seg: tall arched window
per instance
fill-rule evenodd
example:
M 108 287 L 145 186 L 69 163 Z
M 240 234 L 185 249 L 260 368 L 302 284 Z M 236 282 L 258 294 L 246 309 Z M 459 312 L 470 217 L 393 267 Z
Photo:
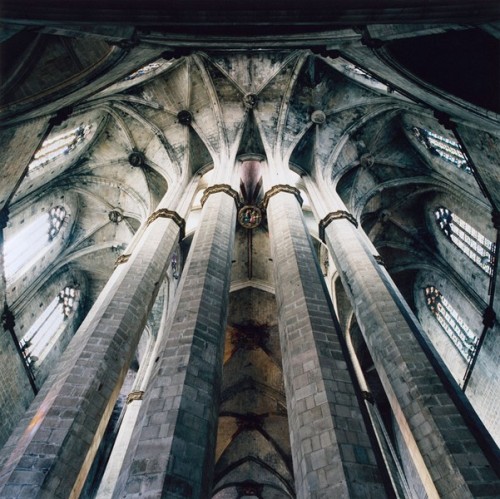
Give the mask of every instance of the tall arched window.
M 8 283 L 14 280 L 17 274 L 31 266 L 48 248 L 50 243 L 56 238 L 60 231 L 66 218 L 66 209 L 62 206 L 54 206 L 49 212 L 38 217 L 32 221 L 20 231 L 11 238 L 6 238 L 4 246 L 5 272 L 5 276 Z
M 478 341 L 478 337 L 472 331 L 468 325 L 463 320 L 455 309 L 446 299 L 436 287 L 432 286 L 427 286 L 424 290 L 427 305 L 429 309 L 434 315 L 446 333 L 452 341 L 464 359 L 468 362 L 471 360 Z
M 462 152 L 459 144 L 456 142 L 439 135 L 426 129 L 413 126 L 412 131 L 421 144 L 428 149 L 431 154 L 437 155 L 448 162 L 453 164 L 459 168 L 470 174 L 473 173 L 468 163 L 466 158 Z
M 439 207 L 434 212 L 437 224 L 445 236 L 449 239 L 457 246 L 475 263 L 483 269 L 481 270 L 492 276 L 495 250 L 495 244 L 481 234 L 466 222 L 448 209 L 444 207 Z
M 35 154 L 34 158 L 29 165 L 29 171 L 32 171 L 37 168 L 44 165 L 60 156 L 68 153 L 77 147 L 77 145 L 85 140 L 92 129 L 92 125 L 83 125 L 83 124 L 72 130 L 59 134 L 54 135 L 50 134 Z
M 19 342 L 25 357 L 30 365 L 37 361 L 41 361 L 46 354 L 46 349 L 55 337 L 65 320 L 68 319 L 76 308 L 78 296 L 78 291 L 76 286 L 65 286 L 33 324 Z

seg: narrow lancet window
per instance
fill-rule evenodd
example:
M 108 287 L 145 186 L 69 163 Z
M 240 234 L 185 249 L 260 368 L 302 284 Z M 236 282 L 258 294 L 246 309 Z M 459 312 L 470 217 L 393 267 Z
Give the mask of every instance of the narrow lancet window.
M 489 275 L 493 273 L 495 249 L 495 244 L 481 234 L 466 222 L 448 209 L 444 207 L 439 207 L 434 212 L 437 224 L 444 235 L 458 247 L 475 263 L 485 272 Z
M 473 173 L 468 163 L 466 158 L 462 152 L 459 144 L 456 142 L 439 135 L 426 129 L 417 127 L 412 128 L 414 134 L 419 141 L 430 153 L 438 156 L 450 163 L 470 174 Z
M 66 209 L 62 206 L 55 206 L 47 213 L 36 218 L 11 238 L 6 238 L 4 246 L 5 270 L 5 276 L 8 284 L 16 278 L 17 274 L 21 273 L 36 262 L 44 253 L 60 232 L 66 217 Z
M 41 360 L 46 353 L 46 349 L 52 341 L 66 319 L 68 319 L 76 308 L 78 293 L 77 287 L 69 286 L 65 286 L 33 324 L 20 341 L 20 346 L 29 365 Z
M 83 124 L 74 129 L 63 133 L 54 135 L 50 134 L 35 154 L 34 158 L 29 165 L 29 172 L 50 162 L 63 155 L 69 154 L 69 152 L 73 150 L 86 139 L 92 129 L 92 125 L 83 125 Z
M 477 336 L 463 320 L 455 309 L 446 299 L 436 287 L 432 286 L 427 286 L 424 291 L 428 308 L 433 314 L 464 359 L 468 362 L 472 359 L 478 340 Z

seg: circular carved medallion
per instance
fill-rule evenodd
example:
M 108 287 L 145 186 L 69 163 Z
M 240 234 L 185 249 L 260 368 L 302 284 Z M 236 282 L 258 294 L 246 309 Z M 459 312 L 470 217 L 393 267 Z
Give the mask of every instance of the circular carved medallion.
M 262 219 L 262 215 L 261 211 L 258 207 L 250 205 L 244 205 L 239 211 L 238 216 L 238 220 L 241 226 L 246 227 L 244 228 L 252 229 L 260 225 Z

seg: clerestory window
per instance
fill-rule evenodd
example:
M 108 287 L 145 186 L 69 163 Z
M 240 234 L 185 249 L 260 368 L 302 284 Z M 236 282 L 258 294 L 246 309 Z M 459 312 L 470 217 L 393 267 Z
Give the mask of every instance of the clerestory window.
M 459 168 L 472 175 L 472 171 L 458 143 L 452 140 L 446 138 L 426 129 L 413 126 L 412 130 L 415 136 L 419 141 L 431 154 L 436 155 Z
M 495 244 L 476 230 L 470 225 L 448 209 L 444 207 L 439 207 L 434 212 L 436 221 L 440 229 L 446 237 L 456 245 L 464 253 L 485 272 L 489 275 L 493 273 L 495 249 Z
M 78 291 L 76 286 L 65 286 L 33 324 L 19 342 L 24 355 L 29 366 L 45 357 L 47 347 L 52 343 L 65 320 L 69 318 L 76 308 L 78 296 Z
M 463 358 L 468 362 L 472 359 L 478 340 L 477 336 L 463 320 L 455 309 L 435 286 L 427 286 L 424 290 L 427 305 L 429 309 L 437 319 L 439 323 L 460 353 Z
M 55 240 L 61 229 L 66 218 L 66 209 L 62 206 L 54 206 L 49 212 L 38 217 L 29 223 L 20 231 L 11 238 L 7 237 L 4 246 L 4 250 L 5 276 L 8 283 L 13 281 L 16 277 L 16 275 L 22 272 L 35 263 L 47 250 L 51 242 Z
M 54 160 L 63 155 L 68 154 L 87 138 L 92 128 L 91 124 L 85 125 L 81 124 L 75 129 L 58 134 L 53 135 L 49 135 L 35 154 L 34 158 L 28 168 L 30 172 Z
M 129 81 L 147 74 L 159 68 L 162 65 L 158 62 L 152 62 L 139 69 L 131 74 L 124 78 L 124 81 Z

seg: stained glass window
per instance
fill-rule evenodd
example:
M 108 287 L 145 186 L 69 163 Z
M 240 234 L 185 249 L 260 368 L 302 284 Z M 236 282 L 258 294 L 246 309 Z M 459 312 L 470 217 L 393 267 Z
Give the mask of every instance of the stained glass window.
M 35 154 L 34 158 L 29 165 L 29 172 L 48 163 L 63 155 L 67 154 L 74 149 L 82 142 L 86 139 L 92 129 L 92 125 L 81 125 L 76 128 L 63 133 L 54 135 L 50 134 Z
M 469 362 L 473 356 L 478 340 L 477 336 L 463 320 L 455 309 L 435 286 L 427 286 L 424 291 L 428 308 L 434 315 L 448 336 L 452 341 L 464 359 Z
M 426 129 L 413 126 L 412 130 L 415 136 L 424 147 L 429 150 L 430 153 L 438 156 L 450 163 L 470 174 L 473 173 L 468 163 L 466 158 L 462 152 L 459 144 L 456 142 L 439 135 Z
M 78 293 L 77 287 L 69 286 L 65 286 L 33 324 L 20 341 L 21 348 L 29 364 L 32 364 L 38 360 L 57 332 L 63 323 L 72 313 L 76 308 Z
M 485 237 L 466 222 L 448 209 L 444 207 L 439 207 L 434 212 L 437 224 L 446 237 L 462 250 L 465 254 L 485 272 L 491 276 L 493 272 L 495 249 L 495 244 Z

